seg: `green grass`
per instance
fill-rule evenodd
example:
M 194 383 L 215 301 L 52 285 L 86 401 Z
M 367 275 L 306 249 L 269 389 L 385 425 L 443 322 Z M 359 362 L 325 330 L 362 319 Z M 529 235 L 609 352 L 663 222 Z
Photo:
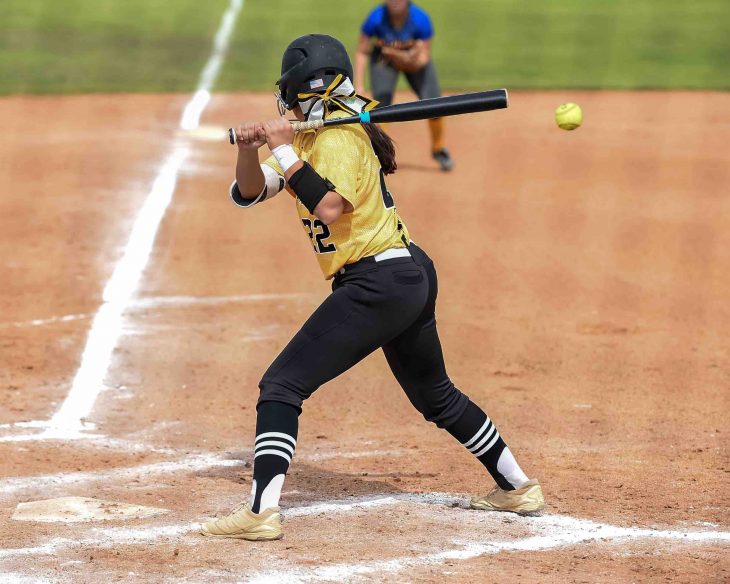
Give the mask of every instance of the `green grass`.
M 65 0 L 0 0 L 0 93 L 70 93 L 143 91 L 148 92 L 191 91 L 210 52 L 212 39 L 228 0 Z
M 591 88 L 730 89 L 730 33 L 730 0 L 423 0 L 419 3 L 430 11 L 435 24 L 434 57 L 443 88 L 453 90 L 505 86 L 511 88 Z M 1 0 L 0 5 L 0 93 L 42 93 L 144 91 L 191 91 L 210 51 L 212 38 L 228 0 Z M 271 90 L 279 71 L 281 51 L 293 37 L 309 32 L 324 32 L 336 36 L 353 50 L 364 15 L 377 2 L 353 1 L 337 3 L 311 0 L 246 0 L 216 90 Z

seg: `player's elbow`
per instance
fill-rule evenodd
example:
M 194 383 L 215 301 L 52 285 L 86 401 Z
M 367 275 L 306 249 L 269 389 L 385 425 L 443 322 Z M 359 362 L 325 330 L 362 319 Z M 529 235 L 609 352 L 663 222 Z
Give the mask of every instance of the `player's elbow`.
M 263 186 L 257 189 L 255 188 L 247 188 L 249 189 L 241 188 L 240 190 L 242 197 L 248 199 L 255 199 L 262 194 L 264 188 Z
M 314 210 L 314 215 L 327 226 L 337 220 L 342 214 L 344 210 L 344 200 L 339 194 L 334 191 L 329 191 L 322 199 Z
M 236 183 L 242 197 L 249 199 L 255 199 L 261 194 L 266 185 L 265 180 L 262 174 L 261 181 L 257 180 L 258 177 L 252 177 L 237 175 Z
M 315 209 L 315 216 L 326 225 L 329 225 L 337 220 L 342 214 L 342 210 L 334 208 L 326 208 L 324 209 Z
M 357 51 L 356 50 L 357 55 L 365 55 L 365 56 L 369 55 L 371 48 L 371 42 L 370 37 L 364 34 L 361 34 L 358 42 Z

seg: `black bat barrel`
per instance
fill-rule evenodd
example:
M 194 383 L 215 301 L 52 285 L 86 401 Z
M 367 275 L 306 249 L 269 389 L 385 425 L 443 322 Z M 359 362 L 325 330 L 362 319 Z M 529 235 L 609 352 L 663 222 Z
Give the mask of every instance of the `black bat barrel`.
M 494 90 L 427 99 L 411 102 L 379 107 L 367 112 L 343 118 L 326 119 L 321 125 L 326 127 L 358 123 L 402 122 L 427 119 L 508 108 L 507 90 L 503 89 Z M 231 144 L 236 144 L 236 138 L 233 127 L 229 131 L 229 140 Z M 303 122 L 304 129 L 314 129 L 310 122 Z
M 413 102 L 377 107 L 370 111 L 370 120 L 375 123 L 388 122 L 401 122 L 441 117 L 507 108 L 508 104 L 507 91 L 503 89 L 494 90 L 420 100 Z

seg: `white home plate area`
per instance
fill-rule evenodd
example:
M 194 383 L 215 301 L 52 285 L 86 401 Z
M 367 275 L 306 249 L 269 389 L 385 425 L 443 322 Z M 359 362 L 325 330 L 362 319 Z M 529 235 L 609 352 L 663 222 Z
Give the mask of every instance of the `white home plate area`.
M 19 503 L 12 515 L 12 519 L 18 521 L 32 521 L 53 523 L 62 522 L 69 523 L 80 522 L 140 519 L 167 513 L 168 510 L 84 497 L 60 497 L 52 499 Z
M 168 577 L 191 582 L 210 577 L 222 581 L 281 582 L 400 580 L 437 580 L 436 574 L 462 579 L 473 563 L 495 555 L 531 553 L 583 549 L 585 554 L 659 555 L 666 558 L 673 550 L 694 547 L 702 554 L 719 546 L 718 551 L 730 545 L 730 533 L 711 525 L 685 526 L 681 528 L 620 526 L 549 512 L 542 517 L 529 518 L 469 510 L 467 497 L 458 494 L 397 492 L 314 501 L 316 494 L 293 490 L 285 492 L 285 540 L 266 544 L 211 541 L 198 534 L 198 523 L 190 521 L 191 514 L 206 518 L 200 498 L 214 496 L 216 506 L 241 494 L 244 486 L 232 480 L 246 469 L 250 453 L 241 460 L 225 455 L 200 454 L 143 465 L 92 472 L 62 473 L 32 477 L 18 477 L 4 480 L 0 495 L 4 507 L 19 496 L 85 491 L 117 494 L 113 499 L 67 496 L 17 503 L 12 517 L 15 542 L 28 541 L 23 545 L 6 545 L 0 552 L 5 581 L 73 581 L 87 569 L 98 576 L 163 581 Z M 122 550 L 133 557 L 136 549 L 142 564 L 147 557 L 169 556 L 179 565 L 183 557 L 194 561 L 172 573 L 151 562 L 124 573 L 118 565 L 107 562 Z M 136 504 L 135 499 L 165 498 L 172 488 L 191 491 L 190 507 L 171 510 Z M 365 467 L 380 455 L 371 451 L 350 451 L 348 459 L 358 459 Z M 29 521 L 58 526 L 52 535 L 37 529 L 28 530 Z M 301 452 L 300 464 L 321 460 L 318 452 Z M 372 539 L 362 539 L 364 525 L 371 527 Z M 59 565 L 66 570 L 59 576 Z

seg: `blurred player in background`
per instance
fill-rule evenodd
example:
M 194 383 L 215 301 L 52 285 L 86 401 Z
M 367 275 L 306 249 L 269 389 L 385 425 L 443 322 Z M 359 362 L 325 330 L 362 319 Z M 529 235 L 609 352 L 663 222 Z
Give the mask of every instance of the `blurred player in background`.
M 365 65 L 370 62 L 370 80 L 373 98 L 383 105 L 391 105 L 399 74 L 404 73 L 410 86 L 420 99 L 435 98 L 441 95 L 434 65 L 431 59 L 431 42 L 434 32 L 430 18 L 425 11 L 408 0 L 388 0 L 371 11 L 362 26 L 355 62 L 355 89 L 358 94 L 364 94 Z M 453 169 L 453 162 L 443 143 L 443 118 L 428 120 L 431 137 L 432 155 L 444 172 Z

